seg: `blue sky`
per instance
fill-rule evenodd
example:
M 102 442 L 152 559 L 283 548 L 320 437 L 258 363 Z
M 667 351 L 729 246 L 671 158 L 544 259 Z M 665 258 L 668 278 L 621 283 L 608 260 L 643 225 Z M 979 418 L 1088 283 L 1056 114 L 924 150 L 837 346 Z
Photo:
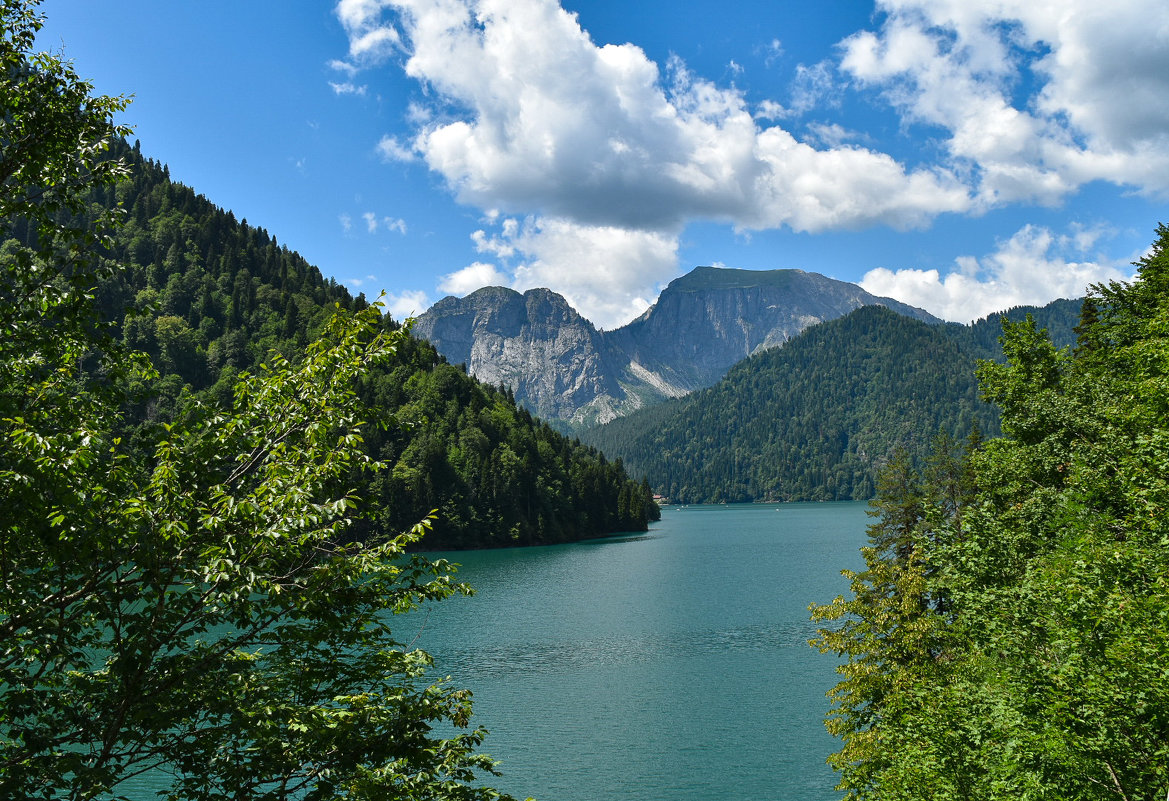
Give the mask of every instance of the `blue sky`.
M 45 0 L 41 47 L 62 50 L 100 92 L 135 96 L 123 120 L 134 126 L 145 154 L 167 163 L 174 177 L 269 232 L 335 278 L 372 297 L 384 289 L 397 317 L 487 284 L 554 288 L 600 327 L 614 328 L 640 313 L 669 281 L 700 264 L 756 269 L 799 268 L 854 282 L 961 322 L 1013 305 L 1078 295 L 1093 281 L 1127 278 L 1169 209 L 1169 24 L 1160 0 L 891 0 L 887 2 L 646 2 L 523 0 L 346 0 L 320 3 L 276 1 Z

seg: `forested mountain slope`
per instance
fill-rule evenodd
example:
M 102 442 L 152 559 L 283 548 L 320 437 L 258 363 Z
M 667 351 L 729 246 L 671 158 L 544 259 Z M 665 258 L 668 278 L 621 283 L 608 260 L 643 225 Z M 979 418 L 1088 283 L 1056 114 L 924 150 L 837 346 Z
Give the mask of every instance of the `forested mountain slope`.
M 192 398 L 225 405 L 240 372 L 253 372 L 272 350 L 294 361 L 338 306 L 355 310 L 368 305 L 259 228 L 238 220 L 189 188 L 171 180 L 166 169 L 123 143 L 114 152 L 131 164 L 131 175 L 114 186 L 98 188 L 91 197 L 95 209 L 121 206 L 128 217 L 105 256 L 126 263 L 127 269 L 99 288 L 99 306 L 110 319 L 120 322 L 125 343 L 148 353 L 162 375 L 127 412 L 127 437 L 142 450 L 157 439 L 161 425 L 175 418 Z M 374 506 L 376 525 L 392 531 L 404 530 L 435 508 L 440 513 L 424 547 L 483 547 L 560 542 L 617 531 L 644 529 L 655 510 L 645 485 L 631 481 L 619 463 L 609 463 L 598 451 L 562 436 L 517 406 L 510 395 L 478 382 L 444 360 L 428 344 L 412 338 L 396 354 L 392 366 L 366 377 L 363 391 L 376 423 L 389 424 L 385 431 L 370 426 L 365 438 L 371 455 L 392 465 L 363 489 L 363 497 Z M 18 221 L 6 236 L 26 242 L 30 232 Z M 385 316 L 384 325 L 394 329 L 398 324 Z
M 462 298 L 446 297 L 418 317 L 417 332 L 454 363 L 465 363 L 473 376 L 511 388 L 520 403 L 545 418 L 577 431 L 716 383 L 732 365 L 748 356 L 780 345 L 814 323 L 835 319 L 865 305 L 882 305 L 918 319 L 941 322 L 924 311 L 888 298 L 875 297 L 857 285 L 794 269 L 760 270 L 698 267 L 667 285 L 653 306 L 633 322 L 614 330 L 600 332 L 559 295 L 547 289 L 532 289 L 522 294 L 503 287 L 484 287 Z
M 646 475 L 654 489 L 675 502 L 868 499 L 874 495 L 876 471 L 899 445 L 921 454 L 940 430 L 961 438 L 975 426 L 989 435 L 999 432 L 996 412 L 980 400 L 974 374 L 976 360 L 995 357 L 1001 324 L 999 314 L 969 326 L 928 324 L 877 306 L 867 306 L 839 319 L 813 326 L 778 349 L 765 351 L 733 367 L 722 381 L 707 390 L 645 410 L 584 433 L 581 437 L 613 456 L 622 458 L 632 472 Z M 1070 342 L 1080 306 L 1078 301 L 1058 301 L 1040 309 L 1016 309 L 1006 314 L 1015 319 L 1030 313 L 1062 343 Z

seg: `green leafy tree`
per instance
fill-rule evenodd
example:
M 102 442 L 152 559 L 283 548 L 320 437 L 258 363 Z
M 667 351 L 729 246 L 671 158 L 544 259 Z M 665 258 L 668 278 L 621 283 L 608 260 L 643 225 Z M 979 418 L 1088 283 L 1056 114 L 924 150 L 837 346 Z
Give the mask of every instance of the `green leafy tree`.
M 400 642 L 390 630 L 393 615 L 467 589 L 453 581 L 449 565 L 403 553 L 426 530 L 425 522 L 398 536 L 353 538 L 350 525 L 360 502 L 352 487 L 356 476 L 381 466 L 364 455 L 360 439 L 366 410 L 357 395 L 358 379 L 399 347 L 405 335 L 388 331 L 377 309 L 335 315 L 303 356 L 291 361 L 278 355 L 236 383 L 229 411 L 190 404 L 141 459 L 116 436 L 130 378 L 150 376 L 149 363 L 120 348 L 93 310 L 93 293 L 117 271 L 93 255 L 106 236 L 78 223 L 79 197 L 123 173 L 104 151 L 119 129 L 110 121 L 124 100 L 90 97 L 91 87 L 55 56 L 29 53 L 40 22 L 33 3 L 0 3 L 4 92 L 0 134 L 3 217 L 10 229 L 34 230 L 35 247 L 3 248 L 0 314 L 0 575 L 0 798 L 57 799 L 109 798 L 129 778 L 148 773 L 175 799 L 489 799 L 503 796 L 470 783 L 494 764 L 476 752 L 484 733 L 469 727 L 470 693 L 425 679 L 430 658 Z M 175 316 L 170 331 L 181 344 L 192 332 Z
M 30 53 L 40 21 L 31 5 L 17 0 L 0 1 L 0 98 L 4 104 L 0 122 L 0 219 L 9 233 L 19 228 L 27 245 L 6 241 L 0 281 L 0 417 L 40 414 L 38 407 L 51 408 L 59 420 L 40 420 L 66 434 L 77 428 L 81 418 L 98 413 L 85 396 L 70 399 L 75 379 L 55 372 L 60 364 L 77 364 L 88 359 L 91 372 L 116 371 L 127 365 L 125 359 L 111 353 L 111 341 L 100 328 L 92 306 L 92 292 L 103 265 L 92 259 L 93 250 L 109 244 L 109 231 L 118 214 L 112 210 L 97 214 L 90 224 L 77 224 L 76 217 L 86 208 L 85 189 L 110 182 L 125 172 L 121 165 L 103 157 L 112 140 L 128 131 L 111 123 L 112 116 L 127 105 L 123 98 L 91 97 L 91 85 L 77 76 L 68 64 L 48 53 Z
M 117 139 L 109 150 L 130 168 L 112 189 L 96 185 L 87 194 L 94 209 L 121 203 L 127 218 L 100 252 L 124 267 L 106 272 L 93 294 L 98 312 L 117 329 L 122 344 L 147 353 L 159 373 L 125 408 L 124 436 L 138 452 L 150 454 L 162 429 L 190 399 L 227 405 L 238 372 L 254 372 L 271 349 L 291 359 L 319 334 L 337 304 L 351 311 L 369 304 L 321 275 L 299 255 L 170 178 L 164 166 L 143 158 L 137 148 Z M 394 466 L 361 487 L 376 529 L 402 531 L 435 508 L 442 511 L 421 547 L 432 549 L 564 542 L 614 531 L 643 530 L 656 508 L 617 464 L 604 465 L 599 453 L 559 434 L 521 410 L 502 393 L 478 382 L 444 360 L 424 341 L 403 339 L 389 362 L 362 379 L 361 397 L 374 409 L 373 423 L 398 418 L 418 424 L 367 431 L 365 452 Z M 490 463 L 508 454 L 518 459 L 514 487 L 489 473 Z M 4 249 L 34 244 L 26 227 L 16 226 Z M 629 502 L 627 515 L 616 514 L 623 486 L 642 503 Z M 487 437 L 469 440 L 470 450 L 461 447 L 463 429 L 473 429 Z M 241 313 L 238 325 L 231 327 L 232 295 Z
M 939 537 L 951 535 L 956 516 L 933 502 L 936 485 L 924 485 L 908 450 L 901 448 L 879 473 L 877 492 L 870 513 L 876 520 L 869 528 L 869 545 L 861 549 L 867 569 L 843 572 L 850 582 L 851 597 L 840 596 L 828 604 L 811 606 L 813 620 L 836 624 L 821 629 L 813 645 L 847 659 L 838 670 L 845 677 L 830 693 L 834 708 L 826 724 L 829 731 L 843 740 L 843 748 L 829 760 L 843 775 L 842 789 L 856 789 L 878 784 L 891 791 L 883 797 L 896 798 L 905 785 L 919 781 L 919 772 L 936 757 L 909 738 L 903 738 L 894 722 L 921 714 L 929 699 L 917 690 L 934 672 L 940 656 L 947 651 L 947 629 L 943 606 L 932 577 L 931 546 Z M 954 462 L 952 441 L 944 435 L 937 437 L 930 463 L 935 472 L 942 472 L 941 465 Z M 914 771 L 904 774 L 897 769 L 908 766 Z
M 1164 655 L 1169 652 L 1169 265 L 1169 228 L 1161 225 L 1150 254 L 1139 262 L 1138 281 L 1094 286 L 1081 318 L 1076 348 L 1056 349 L 1032 319 L 1003 325 L 1004 364 L 985 362 L 978 372 L 985 397 L 1001 407 L 1003 437 L 988 441 L 961 463 L 931 462 L 922 474 L 920 493 L 896 493 L 902 502 L 880 507 L 882 525 L 895 523 L 911 497 L 920 498 L 922 511 L 909 539 L 912 549 L 866 550 L 867 571 L 853 577 L 852 594 L 814 612 L 835 624 L 822 630 L 817 645 L 845 658 L 828 725 L 844 742 L 832 761 L 841 771 L 841 787 L 853 799 L 1162 799 L 1169 791 L 1169 694 Z M 913 653 L 915 661 L 898 661 L 900 653 Z M 900 583 L 885 576 L 913 578 Z

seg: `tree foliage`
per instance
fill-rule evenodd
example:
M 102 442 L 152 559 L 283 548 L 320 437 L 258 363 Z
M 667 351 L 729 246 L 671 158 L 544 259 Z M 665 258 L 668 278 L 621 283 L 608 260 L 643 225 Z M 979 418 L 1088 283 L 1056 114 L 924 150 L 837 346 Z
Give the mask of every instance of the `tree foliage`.
M 1162 225 L 1134 283 L 1095 286 L 1085 304 L 1075 348 L 1056 349 L 1031 319 L 1003 326 L 1004 363 L 985 362 L 979 370 L 983 393 L 1001 408 L 1003 435 L 972 451 L 956 475 L 970 477 L 955 506 L 939 504 L 941 482 L 927 474 L 913 484 L 932 490 L 901 530 L 912 544 L 911 559 L 875 545 L 866 552 L 868 570 L 853 577 L 852 596 L 813 610 L 818 619 L 837 622 L 821 630 L 818 646 L 845 657 L 829 726 L 844 742 L 834 760 L 850 799 L 1161 799 L 1169 789 L 1169 695 L 1164 654 L 1169 653 L 1169 268 L 1169 228 Z M 901 518 L 894 512 L 924 493 L 897 487 L 878 504 L 874 539 Z M 907 578 L 902 585 L 888 583 L 886 574 Z
M 925 460 L 933 433 L 943 429 L 958 438 L 975 426 L 991 434 L 998 433 L 998 413 L 980 400 L 974 372 L 978 358 L 999 357 L 995 343 L 1000 315 L 969 325 L 931 325 L 874 305 L 808 329 L 781 347 L 759 353 L 733 367 L 717 385 L 674 401 L 651 407 L 582 434 L 582 438 L 622 461 L 634 472 L 647 474 L 653 488 L 678 503 L 869 499 L 875 495 L 877 470 L 901 447 L 918 460 Z M 1079 303 L 1059 301 L 1034 312 L 1062 336 L 1070 338 Z M 1024 317 L 1025 308 L 1004 313 L 1011 320 Z
M 356 468 L 376 469 L 360 449 L 361 409 L 355 380 L 402 338 L 377 332 L 377 315 L 338 316 L 295 366 L 279 358 L 238 384 L 231 413 L 196 408 L 167 430 L 144 476 L 122 454 L 117 441 L 93 432 L 71 451 L 45 441 L 22 421 L 11 421 L 3 480 L 18 512 L 9 517 L 3 539 L 4 580 L 0 600 L 0 789 L 10 797 L 94 798 L 144 770 L 162 772 L 180 798 L 491 798 L 493 793 L 467 790 L 465 782 L 492 764 L 473 752 L 484 734 L 479 729 L 440 739 L 431 733 L 436 724 L 468 725 L 469 693 L 422 681 L 430 658 L 401 644 L 390 631 L 391 615 L 465 589 L 451 580 L 447 564 L 403 555 L 424 531 L 357 542 L 347 532 L 357 498 L 348 481 Z
M 95 290 L 97 309 L 125 346 L 145 353 L 161 375 L 138 383 L 138 391 L 125 405 L 124 437 L 135 450 L 149 454 L 162 430 L 193 399 L 222 406 L 229 402 L 237 375 L 255 370 L 271 350 L 291 359 L 319 334 L 338 304 L 354 312 L 369 305 L 364 296 L 353 296 L 264 231 L 236 218 L 170 178 L 166 167 L 141 156 L 139 149 L 114 140 L 110 149 L 129 165 L 115 185 L 99 185 L 87 191 L 86 216 L 122 208 L 126 221 L 105 241 L 106 260 L 124 267 L 109 270 Z M 630 479 L 622 465 L 534 420 L 506 391 L 483 385 L 444 361 L 429 344 L 403 338 L 395 352 L 362 379 L 362 392 L 377 422 L 388 425 L 366 437 L 366 453 L 391 462 L 392 469 L 362 489 L 380 527 L 399 531 L 434 508 L 443 511 L 424 540 L 425 547 L 485 547 L 563 542 L 617 531 L 642 530 L 657 513 L 648 489 Z M 9 247 L 34 241 L 36 232 L 18 220 L 11 226 Z M 382 324 L 388 332 L 399 326 L 385 316 Z
M 368 410 L 359 398 L 359 380 L 406 340 L 404 332 L 387 330 L 378 310 L 336 311 L 296 359 L 273 355 L 236 381 L 224 408 L 192 402 L 134 446 L 121 436 L 135 384 L 154 380 L 149 363 L 128 352 L 96 311 L 95 297 L 120 277 L 114 262 L 93 258 L 94 249 L 112 244 L 94 225 L 115 216 L 83 202 L 123 173 L 103 152 L 120 132 L 110 119 L 124 101 L 90 97 L 91 88 L 56 57 L 28 53 L 40 22 L 31 4 L 5 1 L 0 9 L 5 77 L 0 141 L 6 223 L 22 235 L 2 251 L 0 366 L 0 643 L 0 798 L 87 799 L 119 794 L 126 779 L 149 773 L 171 798 L 208 799 L 485 799 L 502 797 L 471 782 L 494 765 L 476 752 L 484 733 L 470 727 L 470 693 L 425 679 L 430 657 L 402 643 L 390 629 L 395 614 L 467 589 L 453 581 L 449 565 L 404 553 L 425 532 L 425 522 L 400 535 L 354 537 L 355 477 L 385 467 L 367 456 L 361 442 Z M 184 319 L 166 322 L 168 346 L 184 347 Z

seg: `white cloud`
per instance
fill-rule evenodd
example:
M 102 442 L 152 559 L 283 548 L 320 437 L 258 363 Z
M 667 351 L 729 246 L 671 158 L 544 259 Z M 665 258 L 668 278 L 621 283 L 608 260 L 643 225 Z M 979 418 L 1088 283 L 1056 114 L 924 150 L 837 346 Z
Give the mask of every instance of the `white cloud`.
M 943 277 L 937 269 L 902 269 L 894 271 L 884 268 L 868 271 L 860 283 L 862 287 L 875 295 L 891 297 L 922 308 L 944 319 L 964 323 L 1019 305 L 1043 305 L 1057 298 L 1082 297 L 1091 284 L 1113 280 L 1130 280 L 1132 269 L 1123 270 L 1112 260 L 1089 258 L 1089 252 L 1103 232 L 1099 230 L 1073 229 L 1069 234 L 1057 236 L 1050 229 L 1028 225 L 1022 228 L 990 254 L 980 259 L 969 256 L 956 258 L 954 269 Z
M 841 148 L 851 141 L 862 140 L 866 138 L 864 134 L 847 129 L 840 125 L 835 123 L 812 122 L 807 125 L 807 136 L 811 140 L 829 148 Z
M 407 232 L 407 224 L 403 219 L 384 216 L 379 218 L 378 215 L 371 211 L 367 211 L 361 215 L 366 224 L 367 232 L 371 234 L 376 234 L 379 230 L 396 231 L 404 236 Z
M 350 78 L 353 78 L 360 70 L 357 66 L 345 61 L 338 59 L 333 59 L 328 62 L 328 67 L 336 71 L 343 72 Z
M 511 282 L 507 275 L 499 271 L 495 265 L 480 262 L 476 262 L 456 272 L 441 276 L 438 285 L 439 290 L 451 295 L 463 296 L 477 289 L 487 286 L 508 286 Z
M 805 232 L 890 222 L 901 227 L 919 225 L 940 212 L 965 210 L 970 203 L 964 188 L 946 170 L 909 170 L 886 155 L 861 148 L 819 150 L 795 142 L 783 128 L 758 126 L 742 93 L 692 76 L 676 58 L 663 71 L 633 44 L 596 46 L 574 17 L 551 0 L 401 0 L 391 3 L 364 3 L 353 31 L 388 25 L 378 14 L 391 5 L 408 54 L 405 70 L 425 86 L 436 114 L 415 117 L 416 133 L 409 149 L 392 136 L 383 141 L 382 153 L 395 159 L 416 151 L 449 184 L 460 200 L 479 208 L 568 220 L 580 225 L 672 232 L 693 219 L 715 219 L 747 228 L 789 227 Z M 800 97 L 824 97 L 831 74 L 825 64 L 804 68 Z M 777 107 L 763 105 L 761 119 L 775 114 Z
M 408 145 L 404 145 L 395 137 L 387 135 L 383 136 L 376 147 L 377 152 L 387 161 L 392 161 L 411 162 L 416 160 L 416 155 Z
M 414 130 L 408 145 L 395 136 L 384 136 L 377 149 L 385 159 L 409 161 L 417 156 L 444 178 L 461 203 L 527 219 L 521 229 L 475 240 L 483 253 L 518 262 L 509 265 L 516 287 L 550 286 L 602 326 L 625 322 L 655 296 L 657 283 L 677 272 L 678 233 L 692 220 L 722 220 L 744 230 L 784 227 L 810 232 L 884 224 L 902 228 L 924 225 L 937 214 L 970 208 L 970 193 L 947 169 L 908 169 L 888 155 L 852 144 L 819 149 L 797 140 L 784 128 L 759 124 L 787 113 L 777 102 L 756 105 L 757 119 L 742 93 L 696 77 L 675 57 L 662 69 L 633 44 L 597 46 L 575 17 L 552 0 L 347 0 L 337 11 L 349 35 L 353 61 L 372 31 L 392 31 L 407 58 L 404 70 L 424 86 L 426 102 L 413 104 L 408 121 Z M 832 96 L 832 71 L 826 63 L 802 68 L 794 97 L 800 108 Z M 770 54 L 783 52 L 776 40 Z
M 505 260 L 510 259 L 515 255 L 516 249 L 513 243 L 517 237 L 519 225 L 518 220 L 511 218 L 503 220 L 501 234 L 497 236 L 490 236 L 482 229 L 473 232 L 471 237 L 479 253 L 489 253 L 497 258 Z M 489 215 L 498 221 L 498 215 Z
M 408 160 L 420 155 L 467 204 L 514 213 L 564 218 L 584 224 L 667 230 L 696 219 L 719 220 L 750 228 L 787 227 L 810 232 L 879 224 L 918 226 L 940 213 L 976 211 L 1014 201 L 1055 203 L 1088 181 L 1104 180 L 1152 192 L 1169 192 L 1169 32 L 1161 23 L 1163 0 L 877 0 L 881 25 L 842 41 L 840 61 L 798 66 L 786 105 L 764 98 L 750 115 L 742 92 L 695 78 L 676 59 L 663 71 L 634 44 L 598 46 L 556 0 L 340 0 L 335 12 L 349 36 L 350 60 L 332 62 L 333 68 L 348 71 L 382 62 L 390 52 L 404 54 L 406 72 L 425 86 L 427 101 L 411 105 L 415 137 L 409 145 L 389 136 L 378 147 L 386 158 Z M 874 88 L 910 123 L 944 130 L 945 162 L 912 169 L 881 153 L 820 138 L 821 149 L 780 148 L 777 166 L 775 146 L 789 136 L 782 127 L 757 125 L 837 104 L 845 75 L 857 86 Z M 819 181 L 820 167 L 840 164 L 842 149 L 856 185 L 841 186 L 848 176 Z M 783 53 L 780 41 L 766 47 L 770 59 Z M 871 200 L 884 207 L 878 214 L 866 213 Z M 866 181 L 870 166 L 883 177 Z
M 347 285 L 357 289 L 369 282 L 376 281 L 376 276 L 371 274 L 366 276 L 363 278 L 351 278 L 345 279 L 344 283 Z
M 383 22 L 383 11 L 392 4 L 386 0 L 340 0 L 336 6 L 336 13 L 348 35 L 350 62 L 333 61 L 329 64 L 335 69 L 353 71 L 361 65 L 379 63 L 401 47 L 401 36 L 392 24 Z
M 555 0 L 341 0 L 336 9 L 351 43 L 347 66 L 366 68 L 397 54 L 423 90 L 406 114 L 407 134 L 382 138 L 377 151 L 388 160 L 423 160 L 463 203 L 511 222 L 513 227 L 476 232 L 475 244 L 517 288 L 542 285 L 558 290 L 600 325 L 623 323 L 677 268 L 678 235 L 693 220 L 728 223 L 741 232 L 780 228 L 812 233 L 880 225 L 900 229 L 925 226 L 942 213 L 972 214 L 1009 203 L 1058 203 L 1087 182 L 1101 180 L 1150 192 L 1169 192 L 1169 30 L 1160 23 L 1159 0 L 883 0 L 878 0 L 879 25 L 840 42 L 839 60 L 799 66 L 786 98 L 748 102 L 743 92 L 696 77 L 676 57 L 661 67 L 634 44 L 598 45 Z M 1024 274 L 1011 264 L 1046 270 L 1049 288 L 1112 268 L 1092 260 L 1072 260 L 1032 229 L 1023 229 L 997 252 L 943 277 L 928 271 L 872 271 L 868 277 L 930 298 L 938 313 L 969 315 L 971 303 L 1014 303 L 1032 296 Z M 903 134 L 921 126 L 941 147 L 916 148 L 912 162 L 901 161 L 831 119 L 811 121 L 800 139 L 779 122 L 838 105 L 846 87 L 867 92 L 901 114 Z M 481 270 L 478 263 L 447 277 L 460 285 Z M 783 55 L 777 39 L 768 48 L 768 64 Z
M 776 61 L 782 57 L 784 53 L 782 43 L 778 38 L 774 38 L 767 46 L 765 50 L 764 62 L 767 67 L 772 67 Z
M 400 37 L 392 27 L 382 27 L 366 31 L 350 41 L 350 55 L 360 60 L 379 61 L 397 49 L 400 44 Z
M 764 99 L 757 104 L 754 115 L 756 119 L 770 121 L 776 121 L 790 115 L 789 111 L 782 105 L 770 99 Z
M 356 85 L 350 82 L 328 82 L 336 95 L 345 95 L 352 94 L 352 95 L 365 96 L 367 89 L 366 85 Z
M 862 31 L 843 42 L 842 69 L 863 85 L 878 89 L 908 123 L 936 126 L 946 131 L 949 157 L 970 166 L 978 183 L 981 207 L 1017 201 L 1055 203 L 1089 181 L 1102 180 L 1152 193 L 1169 193 L 1169 108 L 1162 99 L 1169 95 L 1169 29 L 1159 21 L 1165 16 L 1162 0 L 1118 0 L 1105 4 L 1092 0 L 878 0 L 887 16 L 878 32 Z
M 539 287 L 547 287 L 563 295 L 582 315 L 602 328 L 614 328 L 628 322 L 646 309 L 657 295 L 661 286 L 677 273 L 677 236 L 655 232 L 635 231 L 617 227 L 580 225 L 564 219 L 528 218 L 522 222 L 509 218 L 503 220 L 496 235 L 478 231 L 473 237 L 480 252 L 489 253 L 504 261 L 512 276 L 511 282 L 500 281 L 501 273 L 494 273 L 489 283 L 506 283 L 519 291 Z
M 383 298 L 386 310 L 393 318 L 400 321 L 410 317 L 416 317 L 432 305 L 426 293 L 422 291 L 407 290 L 399 294 L 393 293 L 386 293 Z
M 840 87 L 836 79 L 834 67 L 826 60 L 810 66 L 801 64 L 797 66 L 796 73 L 790 90 L 791 96 L 788 106 L 788 112 L 799 115 L 806 113 L 812 109 L 839 105 Z
M 344 232 L 348 233 L 352 227 L 352 219 L 350 215 L 346 213 L 342 213 L 338 215 L 338 219 Z
M 924 226 L 941 212 L 968 210 L 970 203 L 966 188 L 952 174 L 939 170 L 909 172 L 890 156 L 855 145 L 820 150 L 797 140 L 786 131 L 774 126 L 760 133 L 757 146 L 758 157 L 768 166 L 768 179 L 755 185 L 751 204 L 735 219 L 739 227 L 753 229 L 773 228 L 774 221 L 782 219 L 794 230 L 813 232 L 862 228 L 880 223 L 900 230 Z

